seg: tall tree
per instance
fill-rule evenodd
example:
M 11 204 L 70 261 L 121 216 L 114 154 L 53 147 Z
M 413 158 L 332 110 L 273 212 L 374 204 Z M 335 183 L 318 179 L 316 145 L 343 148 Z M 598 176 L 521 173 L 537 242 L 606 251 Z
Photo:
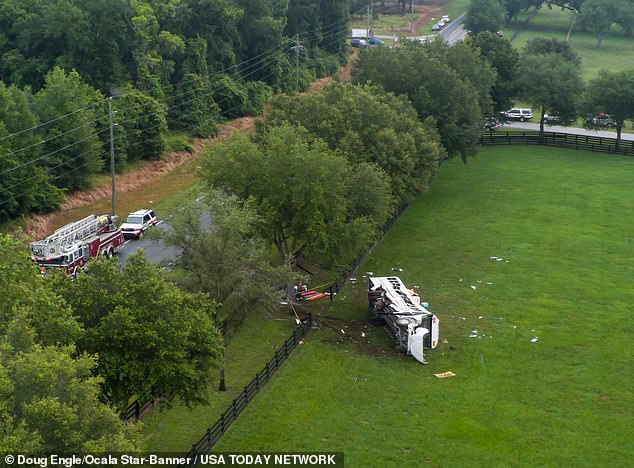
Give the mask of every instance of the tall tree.
M 579 66 L 581 65 L 581 58 L 572 48 L 569 43 L 561 41 L 555 38 L 548 39 L 541 37 L 536 37 L 527 41 L 523 49 L 523 54 L 550 54 L 550 53 L 559 55 L 562 59 Z
M 129 257 L 126 265 L 120 268 L 115 261 L 99 260 L 91 263 L 90 274 L 80 276 L 73 281 L 68 280 L 63 293 L 85 328 L 85 332 L 77 342 L 80 351 L 98 354 L 97 373 L 104 378 L 104 393 L 119 410 L 124 409 L 133 395 L 141 399 L 152 397 L 159 393 L 167 404 L 177 398 L 189 405 L 207 401 L 207 389 L 213 378 L 212 369 L 217 366 L 222 354 L 221 338 L 214 325 L 215 305 L 204 295 L 184 292 L 160 276 L 158 270 L 139 253 Z
M 63 69 L 56 67 L 47 74 L 44 87 L 34 97 L 36 112 L 41 122 L 52 122 L 44 126 L 46 140 L 42 146 L 42 161 L 49 171 L 58 187 L 74 190 L 87 188 L 90 184 L 90 176 L 101 170 L 103 145 L 96 131 L 98 119 L 105 121 L 105 116 L 102 112 L 99 103 L 103 98 L 101 94 L 82 81 L 78 73 L 74 71 L 65 74 Z
M 495 32 L 499 30 L 503 24 L 505 19 L 505 9 L 499 0 L 472 0 L 467 10 L 464 22 L 465 28 L 470 30 L 475 34 L 485 31 Z
M 140 440 L 136 428 L 130 424 L 123 423 L 109 406 L 99 401 L 101 378 L 94 376 L 95 359 L 86 355 L 77 356 L 74 347 L 42 347 L 23 340 L 20 346 L 0 337 L 0 449 L 4 453 L 20 453 L 26 450 L 30 456 L 57 453 L 91 454 L 111 452 L 133 452 L 140 449 Z M 28 336 L 30 330 L 22 324 L 22 336 Z
M 7 334 L 12 322 L 20 316 L 34 332 L 33 341 L 37 344 L 45 345 L 71 344 L 79 337 L 81 329 L 71 309 L 61 296 L 58 290 L 42 279 L 36 266 L 30 261 L 28 252 L 23 243 L 9 236 L 0 234 L 0 279 L 0 296 L 3 302 L 3 312 L 0 316 L 0 335 Z
M 61 203 L 63 195 L 62 191 L 48 182 L 50 178 L 44 167 L 32 162 L 37 160 L 41 154 L 42 140 L 41 136 L 28 130 L 36 126 L 36 119 L 31 109 L 29 100 L 31 96 L 28 90 L 22 91 L 13 85 L 7 88 L 0 81 L 0 220 L 7 220 L 22 214 L 30 212 L 44 212 L 50 209 L 58 207 Z
M 324 142 L 310 136 L 306 130 L 287 126 L 273 127 L 254 144 L 247 136 L 239 135 L 216 147 L 205 155 L 205 178 L 212 185 L 235 195 L 244 200 L 252 198 L 254 207 L 262 219 L 261 228 L 264 234 L 277 249 L 283 262 L 289 265 L 301 252 L 326 266 L 336 265 L 339 260 L 353 256 L 363 249 L 374 235 L 376 228 L 384 222 L 392 201 L 384 172 L 374 166 L 350 164 L 345 157 L 330 150 Z M 353 186 L 351 182 L 371 181 L 376 186 Z M 355 201 L 361 196 L 365 197 L 365 203 Z
M 583 6 L 579 20 L 580 26 L 595 31 L 597 35 L 597 48 L 601 48 L 603 40 L 611 27 L 616 21 L 620 5 L 619 0 L 585 0 Z
M 616 146 L 617 150 L 620 148 L 622 128 L 626 119 L 634 119 L 634 70 L 629 70 L 617 72 L 602 71 L 597 78 L 591 80 L 587 87 L 586 91 L 582 100 L 582 108 L 585 114 L 595 114 L 601 112 L 608 113 L 616 122 L 617 137 Z
M 380 85 L 387 91 L 407 95 L 422 120 L 432 116 L 435 120 L 442 142 L 450 156 L 459 155 L 464 159 L 474 153 L 481 134 L 481 118 L 483 114 L 479 104 L 480 96 L 478 90 L 447 63 L 431 54 L 428 47 L 416 45 L 411 45 L 393 49 L 382 48 L 374 50 L 368 54 L 362 54 L 353 66 L 352 77 L 354 83 L 365 83 L 370 82 Z
M 204 293 L 218 304 L 218 313 L 214 316 L 216 328 L 226 330 L 237 327 L 248 313 L 265 313 L 271 311 L 279 305 L 279 300 L 283 297 L 284 285 L 292 282 L 294 276 L 287 266 L 274 267 L 269 262 L 269 248 L 257 231 L 257 224 L 262 221 L 248 203 L 241 204 L 235 196 L 226 196 L 212 189 L 200 200 L 180 207 L 170 219 L 170 229 L 162 235 L 167 244 L 177 247 L 181 253 L 172 268 L 171 275 L 175 281 L 193 291 Z M 224 362 L 221 362 L 219 390 L 225 391 Z
M 491 97 L 493 101 L 493 110 L 495 114 L 508 109 L 512 106 L 513 100 L 517 93 L 516 84 L 517 69 L 519 61 L 519 52 L 514 48 L 509 40 L 489 31 L 484 31 L 470 38 L 467 42 L 470 45 L 479 49 L 483 58 L 488 61 L 496 72 L 496 77 L 495 82 L 491 90 Z
M 415 110 L 405 96 L 398 97 L 371 86 L 352 86 L 348 84 L 333 84 L 316 93 L 291 96 L 280 95 L 273 100 L 265 124 L 260 126 L 259 132 L 270 126 L 282 125 L 283 121 L 302 126 L 327 143 L 331 150 L 340 150 L 353 162 L 371 162 L 381 167 L 389 178 L 389 187 L 399 204 L 406 205 L 426 190 L 432 177 L 436 171 L 439 160 L 446 157 L 432 122 L 420 123 Z
M 540 141 L 544 139 L 544 116 L 546 112 L 558 113 L 564 122 L 572 120 L 576 117 L 577 102 L 583 88 L 579 67 L 570 62 L 562 60 L 560 54 L 528 54 L 523 56 L 518 74 L 519 76 L 518 83 L 521 97 L 539 109 L 540 117 Z

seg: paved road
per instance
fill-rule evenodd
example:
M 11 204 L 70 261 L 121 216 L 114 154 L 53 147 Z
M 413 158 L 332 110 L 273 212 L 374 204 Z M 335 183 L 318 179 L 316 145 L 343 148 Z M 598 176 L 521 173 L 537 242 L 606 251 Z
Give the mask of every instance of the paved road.
M 582 128 L 551 125 L 545 125 L 544 128 L 545 131 L 559 132 L 564 133 L 580 135 L 585 135 L 599 137 L 616 138 L 616 132 L 612 131 L 607 131 L 589 130 Z M 512 123 L 503 124 L 501 128 L 512 128 L 528 130 L 534 130 L 539 131 L 539 123 L 523 122 L 514 122 Z M 622 140 L 629 141 L 634 141 L 634 134 L 626 133 L 622 133 Z
M 127 240 L 123 248 L 118 254 L 119 263 L 125 264 L 127 261 L 127 257 L 141 249 L 143 249 L 145 256 L 153 263 L 159 265 L 166 265 L 181 254 L 180 249 L 165 245 L 163 241 L 159 239 L 151 239 L 146 236 L 138 240 L 134 239 Z M 170 227 L 162 220 L 157 224 L 156 229 L 160 231 L 166 231 Z
M 440 31 L 440 35 L 447 44 L 452 45 L 463 40 L 467 35 L 467 31 L 464 29 L 463 24 L 465 13 L 463 13 L 451 22 Z
M 118 253 L 118 262 L 124 265 L 127 261 L 127 257 L 141 249 L 143 249 L 145 255 L 151 263 L 162 266 L 169 266 L 172 261 L 180 256 L 182 252 L 180 249 L 171 246 L 167 246 L 161 239 L 155 239 L 153 235 L 149 237 L 145 236 L 140 239 L 131 239 L 126 241 L 123 249 Z M 211 217 L 207 211 L 203 211 L 201 218 L 201 226 L 206 229 L 211 226 Z M 169 229 L 169 225 L 165 220 L 161 220 L 156 224 L 156 229 L 160 232 L 164 232 Z M 201 197 L 195 200 L 200 201 Z

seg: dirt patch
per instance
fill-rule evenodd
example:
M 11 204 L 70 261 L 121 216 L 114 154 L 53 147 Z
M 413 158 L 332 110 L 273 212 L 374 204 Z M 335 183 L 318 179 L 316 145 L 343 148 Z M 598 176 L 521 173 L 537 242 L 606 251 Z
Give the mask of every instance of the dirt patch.
M 347 320 L 331 316 L 313 315 L 314 328 L 328 330 L 328 333 L 321 340 L 334 345 L 347 346 L 352 346 L 357 349 L 362 353 L 377 357 L 385 356 L 398 357 L 404 357 L 403 353 L 398 352 L 391 348 L 386 348 L 374 342 L 376 333 L 386 333 L 383 327 L 374 326 L 369 322 L 353 320 Z
M 431 19 L 441 17 L 447 2 L 440 0 L 436 1 L 431 1 L 424 5 L 414 5 L 414 13 L 418 18 L 406 28 L 394 29 L 388 31 L 388 34 L 393 34 L 397 36 L 415 36 L 431 34 L 431 31 L 422 30 Z M 400 14 L 400 8 L 394 12 L 390 12 L 390 14 Z
M 160 179 L 184 163 L 196 157 L 211 143 L 224 140 L 236 131 L 249 131 L 254 128 L 254 117 L 243 117 L 228 122 L 222 126 L 216 136 L 202 139 L 195 139 L 191 144 L 192 152 L 177 152 L 169 153 L 159 160 L 147 162 L 137 169 L 116 176 L 117 193 L 126 193 L 144 186 Z M 38 239 L 46 237 L 58 227 L 64 224 L 63 218 L 65 211 L 72 210 L 92 203 L 96 201 L 107 199 L 111 196 L 111 182 L 106 182 L 88 191 L 72 193 L 66 196 L 63 205 L 56 211 L 40 215 L 31 215 L 27 220 L 24 231 L 27 236 Z
M 346 64 L 340 66 L 335 76 L 338 81 L 345 82 L 351 80 L 351 71 L 352 65 L 357 58 L 359 54 L 359 50 L 354 48 L 349 56 Z M 329 83 L 331 83 L 335 78 L 332 76 L 328 76 L 315 81 L 310 84 L 308 92 L 311 93 L 315 92 L 322 88 Z

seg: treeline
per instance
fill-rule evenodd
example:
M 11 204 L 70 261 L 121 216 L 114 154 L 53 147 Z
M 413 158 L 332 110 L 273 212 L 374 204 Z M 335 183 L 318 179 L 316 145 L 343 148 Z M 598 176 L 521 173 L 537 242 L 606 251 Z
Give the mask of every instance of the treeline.
M 618 25 L 623 29 L 625 36 L 632 36 L 634 29 L 634 2 L 630 0 L 472 0 L 465 18 L 465 27 L 475 33 L 486 31 L 497 32 L 503 24 L 512 20 L 521 12 L 531 8 L 538 9 L 543 7 L 556 8 L 573 13 L 569 34 L 575 25 L 585 31 L 591 31 L 597 34 L 597 47 L 601 47 L 603 39 L 614 24 Z
M 30 212 L 46 211 L 59 206 L 63 193 L 88 187 L 92 176 L 109 167 L 110 151 L 109 116 L 112 104 L 116 163 L 119 169 L 136 160 L 158 158 L 166 148 L 165 137 L 167 130 L 186 131 L 197 137 L 215 134 L 219 120 L 260 112 L 272 92 L 304 89 L 313 78 L 334 72 L 345 58 L 348 12 L 346 1 L 272 2 L 261 0 L 167 0 L 127 1 L 42 0 L 33 2 L 3 0 L 0 4 L 0 198 L 0 222 Z M 301 42 L 295 50 L 296 34 Z
M 90 273 L 82 275 L 73 281 L 61 271 L 42 278 L 30 260 L 21 242 L 0 234 L 1 275 L 0 292 L 3 298 L 3 312 L 0 317 L 0 450 L 4 453 L 28 453 L 32 455 L 51 453 L 89 453 L 138 452 L 143 450 L 138 428 L 120 420 L 119 415 L 134 395 L 142 400 L 160 394 L 164 403 L 179 401 L 189 405 L 207 401 L 210 383 L 217 379 L 213 369 L 218 367 L 223 355 L 223 343 L 216 325 L 216 305 L 206 295 L 186 292 L 161 277 L 158 270 L 140 255 L 131 256 L 121 269 L 115 260 L 100 259 L 91 264 Z

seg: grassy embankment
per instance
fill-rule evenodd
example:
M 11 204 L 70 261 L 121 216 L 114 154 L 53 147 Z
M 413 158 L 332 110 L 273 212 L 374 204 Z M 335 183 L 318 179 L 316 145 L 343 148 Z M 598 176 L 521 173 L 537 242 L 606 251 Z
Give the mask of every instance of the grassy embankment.
M 486 149 L 466 166 L 454 159 L 444 166 L 429 194 L 414 204 L 372 253 L 358 275 L 358 286 L 349 286 L 340 294 L 341 302 L 322 319 L 323 329 L 312 332 L 272 382 L 260 393 L 215 448 L 219 451 L 344 450 L 348 466 L 509 466 L 599 465 L 628 466 L 633 458 L 634 352 L 630 342 L 634 331 L 632 315 L 634 265 L 632 159 L 556 149 L 516 146 Z M 392 275 L 392 268 L 402 268 L 401 276 L 408 285 L 419 287 L 441 320 L 441 337 L 448 341 L 429 353 L 430 366 L 423 366 L 412 358 L 396 354 L 384 330 L 369 327 L 364 272 Z M 432 374 L 452 370 L 457 376 L 441 381 Z M 491 255 L 506 259 L 500 263 L 490 259 Z

